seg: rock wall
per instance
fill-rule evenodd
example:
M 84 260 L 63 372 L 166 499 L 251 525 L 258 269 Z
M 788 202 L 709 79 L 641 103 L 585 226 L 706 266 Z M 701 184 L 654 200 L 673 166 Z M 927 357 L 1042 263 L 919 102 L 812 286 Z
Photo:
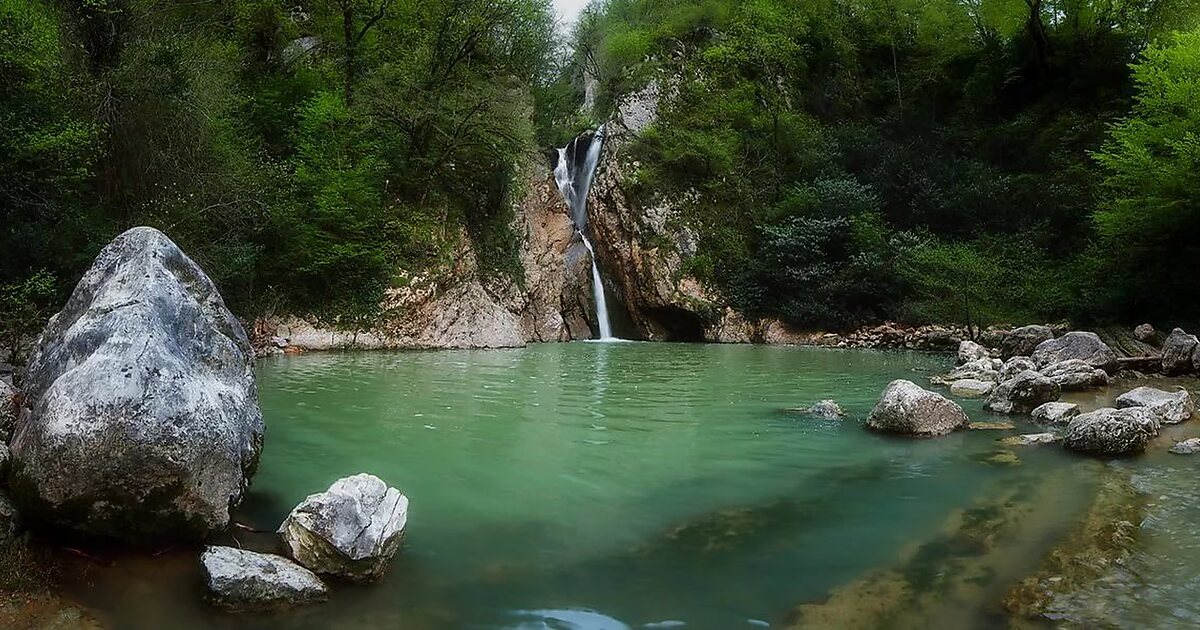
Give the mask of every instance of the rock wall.
M 294 317 L 264 318 L 254 323 L 254 336 L 261 353 L 291 348 L 305 350 L 360 349 L 466 349 L 519 347 L 531 342 L 549 342 L 591 338 L 595 326 L 590 284 L 590 261 L 586 250 L 576 235 L 565 203 L 560 197 L 547 164 L 529 166 L 525 179 L 526 193 L 516 207 L 513 229 L 521 238 L 522 279 L 484 278 L 478 267 L 475 253 L 466 232 L 459 233 L 454 262 L 404 279 L 404 286 L 388 290 L 379 322 L 367 330 L 345 330 Z

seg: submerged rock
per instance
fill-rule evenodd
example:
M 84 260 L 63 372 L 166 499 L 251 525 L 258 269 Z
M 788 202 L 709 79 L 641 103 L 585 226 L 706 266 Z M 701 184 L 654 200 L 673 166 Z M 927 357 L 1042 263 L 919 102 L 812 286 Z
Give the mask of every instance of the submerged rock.
M 376 580 L 386 572 L 388 563 L 399 547 L 407 519 L 408 499 L 399 490 L 389 487 L 379 478 L 368 474 L 359 474 L 336 481 L 326 492 L 310 495 L 290 513 L 278 530 L 292 558 L 304 566 L 318 573 L 331 574 L 358 581 Z
M 837 419 L 846 415 L 844 411 L 837 402 L 831 399 L 828 399 L 819 401 L 808 407 L 800 408 L 794 411 L 801 413 L 806 414 L 823 419 Z
M 14 497 L 31 519 L 91 534 L 130 540 L 199 538 L 228 526 L 230 507 L 240 501 L 254 472 L 262 444 L 263 425 L 254 378 L 252 349 L 244 331 L 204 272 L 160 231 L 145 227 L 128 230 L 106 246 L 80 281 L 62 311 L 51 320 L 37 342 L 24 383 L 28 409 L 18 420 L 12 443 Z
M 967 426 L 971 430 L 1011 430 L 1015 429 L 1015 425 L 1011 422 L 1006 422 L 1002 421 L 998 422 L 972 422 Z
M 1060 397 L 1061 390 L 1057 383 L 1035 371 L 1027 370 L 1004 382 L 995 388 L 985 403 L 985 407 L 994 412 L 1010 414 L 1025 414 L 1044 403 L 1056 400 Z
M 1195 370 L 1194 355 L 1200 344 L 1195 335 L 1188 334 L 1180 328 L 1174 328 L 1165 341 L 1162 350 L 1162 369 L 1164 374 L 1171 375 L 1185 374 Z
M 1063 391 L 1075 391 L 1106 386 L 1109 382 L 1109 377 L 1105 371 L 1094 367 L 1081 359 L 1071 359 L 1043 367 L 1040 371 L 1042 374 L 1058 384 Z
M 1104 408 L 1080 415 L 1073 419 L 1068 426 L 1064 438 L 1064 446 L 1071 450 L 1099 456 L 1121 456 L 1138 454 L 1144 451 L 1149 441 L 1157 435 L 1161 426 L 1157 417 L 1148 408 L 1136 407 L 1123 409 Z
M 205 582 L 209 590 L 211 603 L 235 612 L 259 611 L 277 609 L 325 601 L 328 597 L 328 588 L 315 574 L 283 557 L 220 546 L 209 546 L 200 557 Z
M 1170 450 L 1171 453 L 1178 454 L 1184 454 L 1188 455 L 1193 454 L 1200 453 L 1200 438 L 1190 438 L 1176 443 Z
M 980 344 L 970 340 L 962 340 L 958 346 L 957 355 L 958 363 L 962 364 L 981 359 L 990 359 L 990 351 L 985 347 Z
M 1095 368 L 1107 370 L 1117 365 L 1117 355 L 1093 332 L 1071 331 L 1058 338 L 1044 341 L 1038 345 L 1030 357 L 1041 368 L 1072 359 L 1080 359 Z
M 1116 400 L 1116 408 L 1125 408 L 1142 407 L 1147 408 L 1154 412 L 1164 424 L 1176 424 L 1190 419 L 1194 412 L 1194 403 L 1189 393 L 1185 390 L 1170 392 L 1146 386 L 1142 386 L 1120 395 Z
M 1006 358 L 1018 356 L 1027 356 L 1032 354 L 1039 344 L 1054 338 L 1053 330 L 1047 326 L 1039 325 L 1028 325 L 1010 331 L 1004 338 L 1001 344 L 1002 355 Z
M 942 435 L 968 427 L 969 418 L 960 406 L 942 395 L 922 388 L 911 381 L 895 380 L 888 385 L 867 421 L 867 427 L 876 431 L 916 436 L 935 436 Z
M 1080 410 L 1078 405 L 1074 403 L 1056 402 L 1049 402 L 1041 405 L 1032 410 L 1031 414 L 1033 421 L 1045 424 L 1058 425 L 1065 425 L 1072 419 L 1080 414 Z
M 1005 445 L 1024 446 L 1029 445 L 1048 444 L 1056 442 L 1060 439 L 1056 433 L 1047 433 L 1025 434 L 1003 438 L 999 441 Z
M 988 395 L 993 389 L 996 383 L 988 381 L 987 382 L 974 379 L 963 379 L 952 382 L 950 386 L 950 391 L 953 395 L 966 398 L 979 398 Z

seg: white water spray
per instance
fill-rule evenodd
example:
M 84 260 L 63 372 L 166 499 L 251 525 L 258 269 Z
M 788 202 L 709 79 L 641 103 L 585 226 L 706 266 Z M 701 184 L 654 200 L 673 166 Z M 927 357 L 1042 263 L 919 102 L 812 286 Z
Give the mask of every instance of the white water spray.
M 614 340 L 608 313 L 607 303 L 594 249 L 585 233 L 587 216 L 586 205 L 589 190 L 602 147 L 605 129 L 601 127 L 590 139 L 582 164 L 575 168 L 575 156 L 580 144 L 580 137 L 575 138 L 570 144 L 558 150 L 558 158 L 554 173 L 557 186 L 569 208 L 578 233 L 591 257 L 593 293 L 600 336 L 600 340 Z

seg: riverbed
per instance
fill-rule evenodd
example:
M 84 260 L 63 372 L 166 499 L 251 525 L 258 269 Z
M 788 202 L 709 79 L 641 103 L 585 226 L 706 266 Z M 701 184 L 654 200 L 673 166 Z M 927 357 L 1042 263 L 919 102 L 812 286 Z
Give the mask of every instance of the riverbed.
M 1141 575 L 1159 575 L 1172 583 L 1123 607 L 1120 625 L 1196 619 L 1196 564 L 1192 531 L 1180 542 L 1180 523 L 1196 516 L 1194 460 L 1158 454 L 1115 466 L 1069 454 L 1055 446 L 1002 448 L 997 437 L 1040 429 L 1018 417 L 1014 431 L 965 431 L 937 439 L 914 440 L 867 433 L 861 423 L 892 378 L 920 382 L 951 367 L 950 358 L 928 354 L 783 347 L 621 343 L 567 343 L 508 350 L 401 353 L 332 353 L 274 357 L 258 363 L 260 397 L 267 424 L 266 448 L 251 493 L 235 517 L 241 524 L 225 542 L 263 551 L 276 550 L 272 532 L 295 503 L 345 475 L 371 471 L 411 498 L 407 537 L 385 580 L 369 587 L 334 584 L 331 602 L 287 613 L 233 617 L 204 605 L 195 548 L 173 547 L 135 555 L 91 553 L 66 559 L 66 592 L 110 627 L 253 628 L 750 628 L 807 625 L 949 624 L 960 628 L 1006 626 L 1002 601 L 1012 585 L 1035 570 L 1087 509 L 1098 481 L 1116 472 L 1165 497 L 1148 537 L 1152 545 L 1135 558 Z M 1135 579 L 1117 574 L 1061 604 L 1063 614 L 1093 610 Z M 848 413 L 844 419 L 824 420 L 789 411 L 824 398 L 835 398 Z M 975 421 L 1010 420 L 983 412 L 980 401 L 960 401 Z M 1101 391 L 1083 402 L 1098 402 L 1113 394 Z

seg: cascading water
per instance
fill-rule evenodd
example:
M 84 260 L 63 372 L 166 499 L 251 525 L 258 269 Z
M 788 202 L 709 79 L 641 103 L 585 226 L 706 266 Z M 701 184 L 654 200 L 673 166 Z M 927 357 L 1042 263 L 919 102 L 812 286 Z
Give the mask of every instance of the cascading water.
M 604 130 L 603 126 L 590 137 L 582 163 L 576 165 L 576 156 L 583 136 L 578 137 L 565 147 L 558 149 L 558 158 L 554 173 L 557 186 L 569 208 L 578 233 L 583 243 L 591 255 L 593 293 L 600 336 L 600 340 L 614 340 L 608 313 L 606 298 L 596 258 L 595 251 L 585 232 L 587 217 L 586 207 L 588 194 L 604 139 Z

